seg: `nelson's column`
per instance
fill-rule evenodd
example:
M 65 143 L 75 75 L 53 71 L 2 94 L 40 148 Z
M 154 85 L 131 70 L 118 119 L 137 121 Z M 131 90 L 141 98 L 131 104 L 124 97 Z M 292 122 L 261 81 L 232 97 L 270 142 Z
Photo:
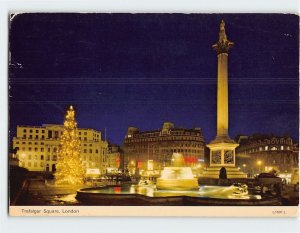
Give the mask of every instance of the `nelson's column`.
M 234 43 L 228 40 L 225 31 L 225 22 L 222 20 L 220 24 L 219 39 L 217 43 L 212 46 L 217 53 L 218 61 L 217 93 L 217 133 L 216 138 L 207 145 L 210 150 L 210 161 L 209 166 L 206 171 L 203 172 L 202 177 L 219 178 L 219 172 L 221 167 L 225 167 L 227 172 L 227 178 L 244 178 L 248 176 L 242 172 L 237 168 L 235 166 L 235 148 L 239 145 L 233 140 L 229 138 L 228 131 L 228 64 L 228 59 L 229 49 L 233 47 Z

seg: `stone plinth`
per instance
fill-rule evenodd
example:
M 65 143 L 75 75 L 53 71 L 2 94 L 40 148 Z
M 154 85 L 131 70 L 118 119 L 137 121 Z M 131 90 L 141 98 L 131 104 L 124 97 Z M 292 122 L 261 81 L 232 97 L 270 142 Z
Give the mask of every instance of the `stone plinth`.
M 247 178 L 247 174 L 244 173 L 237 168 L 235 167 L 226 167 L 227 177 L 228 179 L 243 178 Z M 207 170 L 203 171 L 203 172 L 200 176 L 200 177 L 207 178 L 214 178 L 218 179 L 219 178 L 219 174 L 221 167 L 217 167 L 218 166 L 214 167 L 208 167 Z

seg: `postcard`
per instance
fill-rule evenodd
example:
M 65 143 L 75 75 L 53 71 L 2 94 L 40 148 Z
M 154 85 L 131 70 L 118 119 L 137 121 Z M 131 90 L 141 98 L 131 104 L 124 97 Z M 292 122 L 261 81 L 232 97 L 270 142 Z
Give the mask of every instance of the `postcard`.
M 212 216 L 293 217 L 298 215 L 299 191 L 299 16 L 292 14 L 254 14 L 112 13 L 26 13 L 12 12 L 9 17 L 9 155 L 9 215 L 14 216 Z

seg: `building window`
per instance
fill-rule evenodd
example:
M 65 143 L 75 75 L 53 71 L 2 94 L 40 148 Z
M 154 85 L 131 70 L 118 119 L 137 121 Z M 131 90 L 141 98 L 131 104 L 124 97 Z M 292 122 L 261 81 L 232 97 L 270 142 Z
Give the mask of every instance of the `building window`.
M 265 150 L 268 150 L 268 146 L 265 146 Z
M 81 135 L 81 132 L 79 132 L 79 135 Z
M 98 149 L 95 150 L 96 154 L 98 154 Z
M 57 152 L 57 148 L 55 147 L 54 146 L 53 152 Z
M 36 153 L 38 150 L 38 148 L 33 149 L 35 150 Z
M 30 128 L 30 133 L 32 133 L 33 132 Z
M 281 150 L 284 150 L 284 148 L 285 147 L 281 146 Z
M 26 129 L 23 129 L 23 132 L 26 133 Z
M 42 130 L 42 133 L 45 133 L 45 130 Z
M 55 154 L 52 159 L 52 161 L 56 161 L 57 160 L 57 156 Z
M 32 135 L 29 135 L 29 139 L 32 139 Z
M 84 137 L 84 141 L 87 141 L 87 137 Z
M 22 142 L 22 144 L 27 144 L 24 142 Z
M 27 143 L 30 145 L 33 143 L 31 142 Z
M 44 167 L 44 163 L 42 162 L 40 162 L 40 167 Z
M 84 153 L 87 153 L 87 151 L 88 150 L 84 149 Z
M 41 160 L 44 160 L 44 156 L 42 154 L 41 156 Z
M 41 148 L 41 152 L 44 152 L 44 148 Z
M 36 130 L 36 133 L 39 133 L 39 130 Z
M 32 148 L 30 147 L 28 149 L 30 152 Z
M 31 167 L 31 162 L 28 162 L 28 167 Z
M 90 148 L 89 153 L 92 153 L 92 149 L 91 150 Z
M 35 139 L 38 139 L 38 135 L 37 136 L 36 134 Z

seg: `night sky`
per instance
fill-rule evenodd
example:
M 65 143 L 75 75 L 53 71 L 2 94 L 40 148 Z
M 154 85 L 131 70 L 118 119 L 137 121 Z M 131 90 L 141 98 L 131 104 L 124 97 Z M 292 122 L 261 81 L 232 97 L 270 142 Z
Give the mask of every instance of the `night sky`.
M 74 105 L 77 115 L 78 126 L 82 128 L 107 129 L 107 139 L 113 143 L 122 144 L 128 126 L 135 126 L 143 130 L 152 130 L 161 128 L 163 121 L 170 121 L 179 127 L 201 127 L 207 144 L 216 134 L 217 57 L 211 46 L 217 41 L 220 21 L 225 20 L 227 38 L 235 43 L 229 54 L 229 135 L 234 138 L 237 134 L 270 133 L 280 136 L 291 135 L 297 142 L 299 125 L 298 114 L 298 92 L 299 84 L 298 73 L 299 19 L 297 15 L 263 14 L 131 14 L 20 14 L 13 18 L 10 25 L 10 47 L 11 57 L 9 71 L 9 91 L 10 137 L 15 136 L 17 125 L 63 124 L 66 107 Z

